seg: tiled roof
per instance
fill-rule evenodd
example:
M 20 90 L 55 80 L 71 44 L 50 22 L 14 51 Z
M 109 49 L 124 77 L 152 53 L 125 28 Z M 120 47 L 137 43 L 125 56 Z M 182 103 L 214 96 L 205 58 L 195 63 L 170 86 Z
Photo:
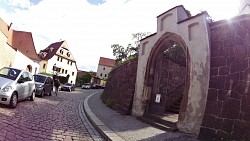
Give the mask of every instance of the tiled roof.
M 11 43 L 12 47 L 16 49 L 23 54 L 32 60 L 36 60 L 39 61 L 40 59 L 37 54 L 36 51 L 33 40 L 32 34 L 31 32 L 17 31 L 13 30 L 12 33 L 12 39 Z M 8 41 L 9 42 L 10 42 L 9 38 Z
M 115 61 L 116 60 L 107 58 L 101 57 L 100 57 L 99 61 L 99 65 L 101 65 L 111 67 L 115 67 L 116 65 Z
M 33 40 L 32 33 L 29 32 L 19 31 L 14 30 L 8 25 L 0 18 L 0 30 L 7 38 L 7 42 L 13 49 L 17 50 L 23 54 L 27 57 L 33 60 L 35 60 L 39 61 L 40 59 L 37 54 L 36 51 Z
M 73 57 L 73 56 L 69 50 L 68 46 L 67 45 L 66 41 L 59 41 L 61 42 L 57 42 L 53 43 L 43 50 L 40 51 L 39 56 L 42 60 L 47 60 L 51 59 L 54 55 L 57 55 L 72 61 L 76 61 L 75 60 Z M 61 50 L 60 48 L 63 48 L 64 52 L 66 49 L 67 53 L 66 52 L 62 54 L 63 53 L 58 52 L 59 48 Z M 66 54 L 69 53 L 69 56 Z
M 39 56 L 42 60 L 48 60 L 52 58 L 56 53 L 59 48 L 60 48 L 64 41 L 59 41 L 61 42 L 56 42 L 51 44 L 46 48 L 45 49 L 40 51 Z

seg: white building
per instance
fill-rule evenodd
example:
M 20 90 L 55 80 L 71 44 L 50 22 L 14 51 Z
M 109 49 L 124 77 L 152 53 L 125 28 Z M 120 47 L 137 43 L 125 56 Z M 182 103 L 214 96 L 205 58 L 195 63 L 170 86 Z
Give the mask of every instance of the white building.
M 77 67 L 76 62 L 72 54 L 71 53 L 67 44 L 66 41 L 59 41 L 61 42 L 57 42 L 53 43 L 50 45 L 45 49 L 40 51 L 39 55 L 41 59 L 39 72 L 54 74 L 61 76 L 68 77 L 68 83 L 76 84 L 75 83 L 77 75 Z M 57 68 L 57 71 L 54 71 L 55 68 Z
M 116 65 L 115 61 L 116 60 L 102 57 L 100 57 L 97 71 L 96 76 L 101 79 L 100 84 L 100 85 L 104 85 L 105 86 L 107 78 L 108 78 L 109 72 L 111 72 L 111 71 Z

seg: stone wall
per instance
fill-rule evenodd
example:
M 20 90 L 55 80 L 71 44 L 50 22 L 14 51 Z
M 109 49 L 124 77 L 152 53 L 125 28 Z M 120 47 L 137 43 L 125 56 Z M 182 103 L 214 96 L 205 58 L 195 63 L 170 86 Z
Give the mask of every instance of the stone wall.
M 131 114 L 132 107 L 134 94 L 135 88 L 136 77 L 138 60 L 136 59 L 122 65 L 117 68 L 113 69 L 109 74 L 109 77 L 107 82 L 103 93 L 101 97 L 102 101 L 115 110 L 122 114 L 127 114 L 125 115 Z
M 242 15 L 230 20 L 215 22 L 210 25 L 211 37 L 211 68 L 209 88 L 206 108 L 202 124 L 200 131 L 199 138 L 205 140 L 212 140 L 213 138 L 227 140 L 250 140 L 250 15 Z

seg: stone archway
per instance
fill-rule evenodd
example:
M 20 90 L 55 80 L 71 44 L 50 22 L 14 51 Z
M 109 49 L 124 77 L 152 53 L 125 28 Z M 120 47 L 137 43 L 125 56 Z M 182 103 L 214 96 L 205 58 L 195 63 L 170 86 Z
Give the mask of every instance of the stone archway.
M 187 48 L 184 41 L 178 35 L 171 33 L 166 33 L 155 45 L 151 52 L 151 54 L 149 58 L 149 61 L 147 65 L 145 79 L 145 89 L 149 90 L 150 91 L 148 104 L 147 107 L 148 107 L 146 112 L 155 113 L 153 114 L 163 115 L 165 112 L 167 107 L 171 106 L 170 105 L 178 100 L 183 98 L 183 95 L 186 95 L 189 87 L 187 84 L 188 82 L 188 75 L 186 75 L 189 70 L 187 69 L 189 68 L 187 64 L 188 60 L 188 53 Z M 181 48 L 182 48 L 184 55 L 184 64 L 182 65 L 179 64 L 169 60 L 164 57 L 164 53 L 170 49 L 173 45 L 177 45 Z M 187 87 L 183 88 L 185 89 L 185 93 L 181 92 L 182 94 L 177 95 L 173 96 L 174 95 L 170 96 L 171 92 L 169 91 L 172 91 L 183 85 L 183 84 Z M 177 78 L 173 78 L 171 79 L 176 79 L 174 85 L 169 83 L 171 78 L 170 77 L 171 73 L 172 74 Z M 157 95 L 160 96 L 160 100 L 157 103 L 156 99 Z M 170 68 L 172 65 L 172 69 L 176 69 L 177 70 L 171 70 Z M 177 72 L 175 73 L 177 74 L 173 74 L 174 72 L 173 71 Z
M 147 112 L 153 109 L 149 103 L 156 100 L 156 93 L 153 87 L 158 84 L 154 84 L 154 78 L 157 71 L 156 63 L 155 59 L 158 57 L 158 53 L 166 51 L 165 50 L 164 46 L 171 46 L 170 41 L 175 42 L 183 48 L 186 58 L 186 74 L 185 83 L 186 87 L 183 91 L 183 98 L 182 98 L 177 126 L 180 131 L 188 133 L 199 133 L 206 105 L 208 91 L 210 70 L 210 44 L 209 23 L 211 22 L 208 18 L 207 13 L 201 13 L 193 17 L 189 17 L 182 6 L 177 6 L 163 13 L 157 17 L 157 32 L 147 37 L 140 41 L 140 45 L 138 63 L 137 74 L 133 104 L 132 114 L 136 116 L 142 116 Z M 165 103 L 159 103 L 155 104 L 155 107 L 164 107 L 157 112 L 163 112 L 165 108 Z M 164 99 L 164 95 L 160 99 Z
M 166 111 L 167 107 L 178 100 L 182 101 L 180 106 L 179 117 L 184 117 L 183 113 L 187 107 L 187 102 L 188 92 L 190 81 L 189 83 L 190 78 L 189 71 L 190 66 L 189 65 L 189 56 L 188 49 L 184 41 L 181 37 L 173 33 L 168 32 L 159 39 L 154 46 L 148 59 L 149 60 L 146 69 L 144 91 L 147 90 L 148 101 L 146 107 L 146 112 L 155 114 L 163 116 Z M 181 66 L 171 61 L 166 62 L 166 59 L 164 59 L 164 51 L 165 51 L 174 45 L 174 44 L 178 44 L 182 49 L 184 53 L 185 59 L 185 63 L 184 61 L 185 67 L 181 67 Z M 168 86 L 171 84 L 166 84 L 169 78 L 169 75 L 167 71 L 169 65 L 175 66 L 174 67 L 179 69 L 175 71 L 184 72 L 184 76 L 182 73 L 179 77 L 185 77 L 183 78 L 178 78 L 176 86 Z M 173 97 L 169 91 L 171 89 L 176 89 L 184 84 L 183 89 L 180 94 Z M 161 95 L 160 96 L 160 101 L 156 102 L 157 96 Z M 181 119 L 183 118 L 178 118 Z

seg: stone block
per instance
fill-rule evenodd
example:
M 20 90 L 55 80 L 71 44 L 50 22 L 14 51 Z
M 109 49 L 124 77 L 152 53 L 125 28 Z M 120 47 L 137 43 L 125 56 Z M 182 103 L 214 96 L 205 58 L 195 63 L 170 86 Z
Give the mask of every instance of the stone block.
M 216 127 L 215 126 L 216 120 L 215 116 L 208 115 L 204 115 L 203 120 L 202 126 L 212 128 Z
M 234 46 L 235 55 L 235 59 L 240 59 L 238 60 L 245 59 L 247 56 L 247 48 L 242 45 L 238 45 Z
M 245 28 L 241 26 L 238 26 L 238 28 L 236 34 L 237 35 L 243 39 L 245 39 L 246 35 L 248 34 L 248 30 Z M 249 24 L 250 24 L 250 23 L 249 22 Z
M 240 93 L 244 95 L 250 95 L 250 82 L 242 81 L 241 82 L 240 80 L 238 89 L 239 93 Z
M 211 68 L 213 68 L 227 66 L 227 58 L 223 57 L 217 57 L 215 58 L 211 58 Z
M 229 134 L 231 133 L 234 123 L 234 120 L 228 119 L 224 119 L 222 123 L 221 130 L 222 130 Z
M 235 119 L 239 119 L 240 109 L 240 101 L 238 100 L 233 99 L 229 98 L 223 103 L 222 113 L 222 117 L 224 118 Z
M 223 43 L 224 43 L 224 46 L 222 47 L 227 48 L 233 48 L 231 47 L 235 46 L 235 42 L 234 38 L 229 38 L 225 39 Z
M 219 68 L 219 75 L 228 75 L 229 73 L 229 67 L 223 67 Z
M 236 120 L 234 124 L 233 130 L 232 133 L 232 139 L 235 140 L 243 140 L 245 135 L 246 135 L 248 127 L 249 127 L 249 122 L 241 121 Z
M 209 89 L 208 91 L 208 95 L 207 99 L 210 100 L 217 100 L 217 89 Z
M 205 112 L 205 114 L 210 115 L 212 115 L 220 117 L 222 112 L 222 102 L 211 100 L 213 101 L 207 101 Z
M 245 71 L 248 67 L 248 60 L 246 59 L 244 60 L 238 60 L 237 62 L 237 60 L 232 63 L 230 69 L 230 73 L 240 72 L 241 71 Z

